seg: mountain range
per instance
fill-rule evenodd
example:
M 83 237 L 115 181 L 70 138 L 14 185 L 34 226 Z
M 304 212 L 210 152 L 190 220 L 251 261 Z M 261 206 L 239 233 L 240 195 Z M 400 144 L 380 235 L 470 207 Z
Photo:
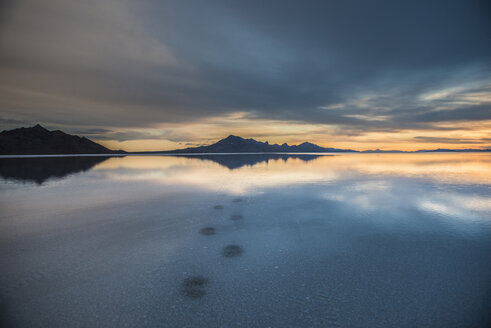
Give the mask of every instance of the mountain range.
M 21 128 L 0 132 L 0 155 L 33 155 L 70 154 L 110 154 L 116 152 L 105 147 L 86 138 L 68 134 L 58 130 L 50 131 L 39 124 L 29 128 Z
M 229 135 L 229 136 L 213 144 L 205 146 L 194 147 L 170 151 L 172 153 L 311 153 L 334 152 L 355 152 L 354 150 L 346 149 L 326 148 L 307 142 L 302 143 L 298 145 L 288 145 L 286 142 L 281 145 L 257 141 L 253 139 L 245 139 L 239 136 Z
M 361 152 L 354 150 L 322 147 L 312 143 L 305 142 L 298 145 L 278 144 L 271 144 L 251 139 L 246 139 L 235 135 L 231 135 L 211 145 L 193 147 L 168 151 L 128 152 L 111 150 L 87 138 L 68 134 L 58 130 L 51 131 L 39 125 L 27 128 L 19 128 L 0 132 L 0 155 L 32 155 L 73 154 L 171 154 L 224 153 L 345 153 L 350 152 L 357 153 Z M 491 149 L 482 150 L 478 149 L 436 149 L 432 150 L 420 150 L 415 152 L 462 152 L 491 151 Z M 379 149 L 366 151 L 362 153 L 407 153 L 399 150 L 384 151 Z

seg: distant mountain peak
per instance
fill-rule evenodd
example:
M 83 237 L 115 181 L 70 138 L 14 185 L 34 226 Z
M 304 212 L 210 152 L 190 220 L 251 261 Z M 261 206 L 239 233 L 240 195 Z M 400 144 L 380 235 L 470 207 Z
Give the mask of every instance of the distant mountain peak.
M 29 131 L 38 135 L 46 135 L 50 133 L 50 131 L 44 127 L 39 124 L 34 125 L 36 126 L 26 128 L 22 128 L 25 129 L 23 130 L 29 133 Z
M 232 135 L 232 134 L 230 135 L 229 136 L 225 138 L 220 140 L 221 141 L 226 141 L 241 140 L 246 140 L 242 138 L 243 137 Z

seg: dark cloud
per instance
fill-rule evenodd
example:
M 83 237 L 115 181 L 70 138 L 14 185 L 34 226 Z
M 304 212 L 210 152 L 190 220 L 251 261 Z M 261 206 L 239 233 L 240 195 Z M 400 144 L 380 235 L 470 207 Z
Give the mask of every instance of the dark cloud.
M 26 120 L 8 119 L 0 118 L 0 126 L 5 126 L 10 127 L 14 126 L 16 127 L 24 125 L 30 125 L 31 123 L 30 121 Z
M 491 142 L 491 138 L 476 139 L 460 138 L 437 137 L 436 137 L 422 136 L 417 136 L 413 138 L 418 142 L 433 143 L 438 143 L 459 144 L 485 144 Z
M 113 131 L 108 129 L 98 128 L 86 128 L 88 129 L 83 129 L 73 130 L 70 132 L 77 134 L 87 136 L 94 135 L 98 135 L 112 133 Z
M 472 121 L 491 120 L 491 103 L 483 103 L 483 104 L 471 106 L 466 106 L 455 109 L 443 110 L 431 110 L 421 113 L 414 115 L 408 115 L 403 118 L 410 120 L 414 122 L 444 122 L 467 121 Z
M 489 102 L 467 99 L 470 93 L 482 92 L 490 94 L 491 71 L 490 12 L 485 2 L 469 0 L 453 1 L 378 1 L 352 0 L 299 2 L 290 0 L 208 1 L 126 1 L 110 0 L 86 1 L 52 0 L 46 1 L 21 0 L 7 4 L 0 18 L 0 112 L 9 120 L 45 122 L 54 126 L 70 126 L 83 134 L 120 140 L 136 138 L 177 138 L 140 132 L 113 132 L 112 127 L 147 127 L 159 123 L 199 121 L 204 118 L 246 111 L 250 118 L 283 120 L 334 125 L 343 133 L 357 134 L 366 131 L 398 131 L 404 129 L 431 129 L 439 122 L 461 122 L 491 119 Z M 426 97 L 442 90 L 452 90 L 442 97 Z

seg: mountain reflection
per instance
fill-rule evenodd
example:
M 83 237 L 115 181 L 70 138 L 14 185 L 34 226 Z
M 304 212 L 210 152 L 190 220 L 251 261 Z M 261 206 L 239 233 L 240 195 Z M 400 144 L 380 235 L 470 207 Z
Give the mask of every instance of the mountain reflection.
M 149 180 L 168 183 L 173 180 L 211 187 L 232 185 L 227 182 L 234 181 L 234 189 L 244 189 L 248 185 L 272 185 L 288 183 L 335 180 L 342 176 L 352 177 L 370 175 L 430 179 L 437 179 L 441 182 L 465 184 L 489 184 L 489 154 L 392 154 L 351 154 L 347 155 L 289 154 L 262 154 L 231 154 L 143 156 L 107 156 L 0 158 L 0 178 L 17 182 L 27 182 L 41 184 L 52 178 L 65 178 L 72 174 L 90 171 L 102 178 L 114 179 Z M 235 178 L 245 176 L 249 178 L 236 180 Z M 241 168 L 252 168 L 245 171 Z
M 282 160 L 285 162 L 289 159 L 299 159 L 305 162 L 311 161 L 321 156 L 326 156 L 324 155 L 319 155 L 303 154 L 299 155 L 285 154 L 268 154 L 264 153 L 262 154 L 232 154 L 234 155 L 226 154 L 200 155 L 177 155 L 180 157 L 190 158 L 194 158 L 211 161 L 219 164 L 222 166 L 232 170 L 240 168 L 246 166 L 253 166 L 263 162 L 267 163 L 272 160 Z
M 101 156 L 92 156 L 78 157 L 55 157 L 3 158 L 0 159 L 0 176 L 6 180 L 11 180 L 19 182 L 24 182 L 42 184 L 48 180 L 54 178 L 62 178 L 75 173 L 87 171 L 91 169 L 96 165 L 105 161 L 111 157 Z
M 6 180 L 35 183 L 40 185 L 52 178 L 63 178 L 69 175 L 90 170 L 96 165 L 101 163 L 112 157 L 110 156 L 80 156 L 75 157 L 46 157 L 0 158 L 0 176 Z M 285 162 L 289 159 L 299 159 L 305 162 L 310 161 L 324 155 L 308 155 L 270 154 L 239 154 L 229 155 L 215 154 L 213 155 L 179 155 L 176 157 L 191 158 L 214 162 L 222 166 L 232 170 L 247 166 L 253 166 L 263 162 L 267 163 L 272 160 L 282 160 Z

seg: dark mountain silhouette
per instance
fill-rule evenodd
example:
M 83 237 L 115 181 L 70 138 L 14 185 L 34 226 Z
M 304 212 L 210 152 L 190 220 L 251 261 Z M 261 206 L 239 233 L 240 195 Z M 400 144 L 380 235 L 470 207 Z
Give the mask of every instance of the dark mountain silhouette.
M 489 152 L 491 149 L 461 149 L 463 150 L 442 149 L 411 151 L 389 150 L 369 150 L 361 152 L 356 150 L 347 149 L 329 148 L 322 147 L 309 142 L 305 142 L 298 145 L 288 145 L 286 142 L 281 145 L 257 141 L 253 139 L 245 139 L 238 136 L 230 135 L 229 136 L 215 143 L 210 145 L 180 149 L 170 151 L 152 152 L 144 152 L 148 154 L 155 153 L 345 153 L 349 152 L 364 153 L 402 153 L 425 152 Z
M 166 151 L 126 152 L 121 150 L 115 151 L 104 147 L 86 138 L 67 134 L 58 130 L 50 131 L 38 124 L 34 127 L 17 129 L 0 132 L 0 155 L 21 155 L 84 154 L 154 154 L 166 154 L 171 153 L 175 154 L 216 153 L 332 153 L 361 152 L 354 150 L 322 147 L 309 142 L 305 142 L 298 145 L 289 145 L 285 143 L 280 145 L 257 141 L 253 139 L 247 139 L 232 135 L 210 145 Z M 474 152 L 491 151 L 491 149 L 436 149 L 432 150 L 419 150 L 414 152 Z M 386 151 L 377 149 L 364 151 L 361 153 L 398 153 L 407 151 L 393 150 Z
M 39 157 L 17 158 L 0 158 L 0 177 L 9 180 L 41 184 L 50 179 L 55 178 L 62 178 L 69 175 L 90 170 L 94 166 L 107 160 L 111 156 L 78 156 L 76 157 Z
M 289 145 L 285 143 L 281 145 L 257 141 L 253 139 L 245 139 L 238 136 L 231 135 L 211 145 L 187 148 L 170 151 L 164 151 L 164 153 L 281 153 L 310 152 L 357 152 L 353 150 L 347 149 L 326 148 L 307 142 L 297 145 Z M 149 152 L 152 153 L 159 153 L 157 152 Z
M 54 131 L 50 131 L 38 124 L 36 126 L 28 128 L 21 128 L 0 132 L 0 155 L 24 155 L 47 154 L 106 154 L 115 153 L 115 151 L 110 150 L 86 138 L 67 134 L 58 130 Z
M 194 158 L 207 161 L 211 161 L 217 163 L 222 166 L 226 167 L 232 170 L 240 168 L 246 166 L 253 166 L 257 164 L 265 162 L 267 163 L 271 160 L 282 160 L 285 162 L 289 159 L 299 159 L 305 162 L 313 160 L 321 156 L 327 156 L 325 155 L 319 155 L 301 154 L 297 155 L 285 154 L 241 154 L 229 155 L 225 154 L 195 155 L 186 155 L 178 155 L 179 157 Z

